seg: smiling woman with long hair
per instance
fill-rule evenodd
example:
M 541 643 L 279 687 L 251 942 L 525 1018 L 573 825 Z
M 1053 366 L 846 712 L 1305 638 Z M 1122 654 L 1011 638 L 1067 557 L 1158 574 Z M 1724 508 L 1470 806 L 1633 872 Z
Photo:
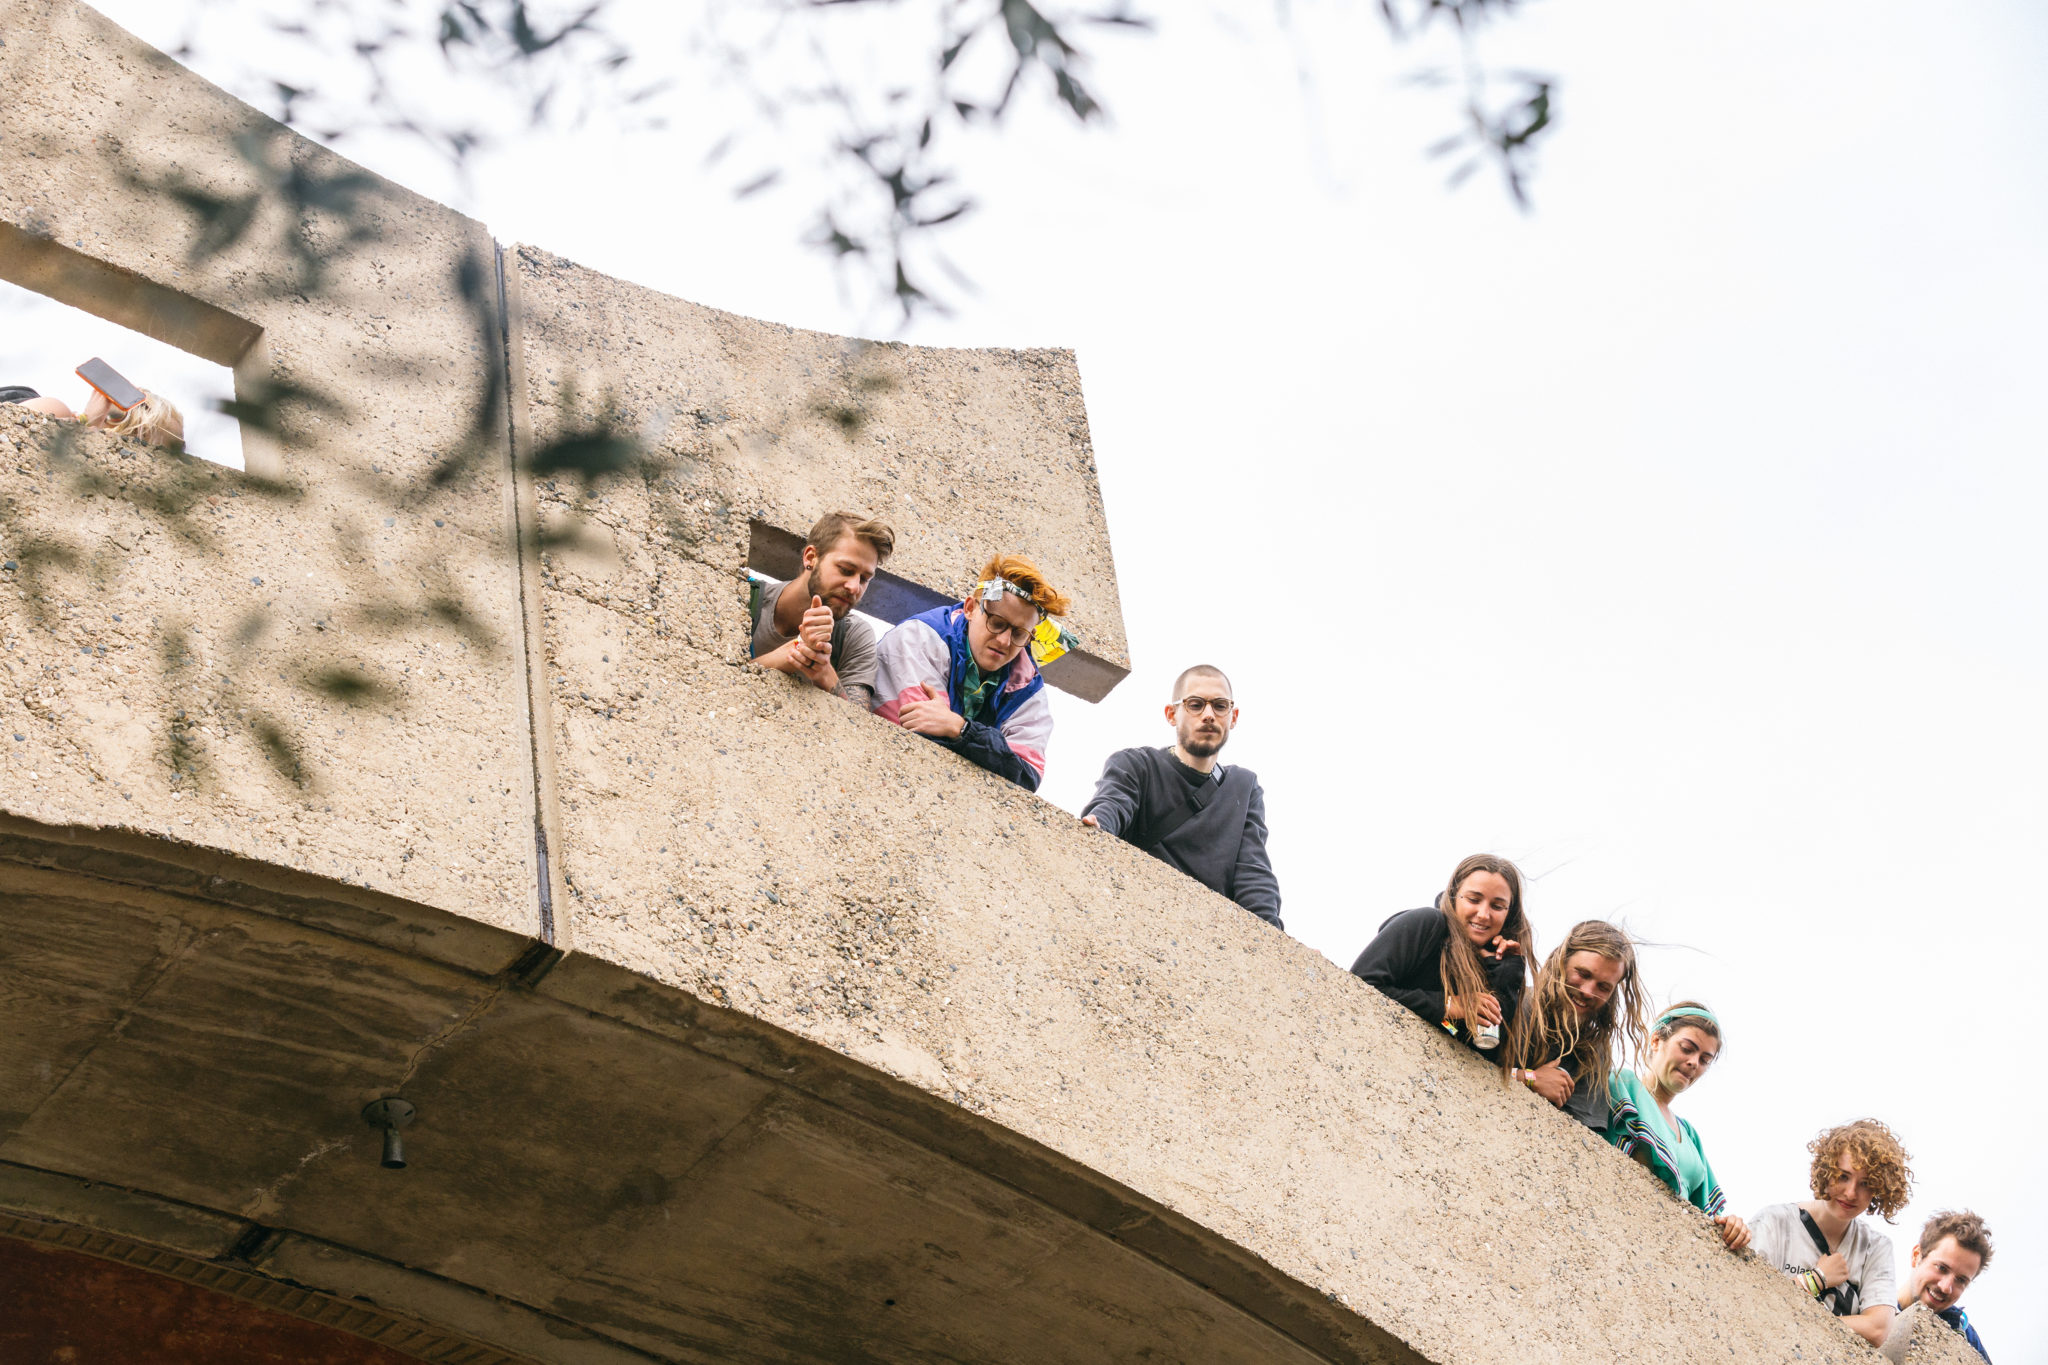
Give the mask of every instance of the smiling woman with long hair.
M 1526 974 L 1523 952 L 1534 952 L 1530 927 L 1523 910 L 1521 873 L 1509 859 L 1481 853 L 1461 860 L 1434 906 L 1404 911 L 1388 919 L 1354 964 L 1353 973 L 1394 1000 L 1476 1048 L 1482 1041 L 1480 1030 L 1499 1029 L 1509 1044 L 1498 1053 L 1503 1058 L 1522 1054 L 1525 1013 L 1518 1009 Z
M 1654 1021 L 1640 1071 L 1617 1070 L 1610 1079 L 1610 1118 L 1606 1133 L 1608 1141 L 1641 1164 L 1677 1196 L 1704 1212 L 1717 1226 L 1728 1250 L 1741 1251 L 1749 1245 L 1751 1235 L 1743 1219 L 1725 1212 L 1725 1196 L 1708 1164 L 1696 1128 L 1672 1112 L 1671 1102 L 1698 1082 L 1721 1052 L 1721 1027 L 1712 1012 L 1699 1002 L 1685 1001 L 1664 1010 Z
M 1575 924 L 1564 941 L 1543 963 L 1526 1007 L 1531 1018 L 1511 1059 L 1510 1079 L 1518 1080 L 1596 1132 L 1604 1132 L 1609 1120 L 1609 1079 L 1614 1070 L 1618 1042 L 1626 1055 L 1641 1055 L 1647 1043 L 1645 999 L 1634 946 L 1626 932 L 1606 921 L 1590 920 Z

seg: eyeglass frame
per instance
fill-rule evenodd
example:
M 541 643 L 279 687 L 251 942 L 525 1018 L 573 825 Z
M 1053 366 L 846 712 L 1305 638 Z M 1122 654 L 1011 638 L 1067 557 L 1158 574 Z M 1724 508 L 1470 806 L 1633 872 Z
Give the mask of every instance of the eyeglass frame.
M 1220 716 L 1236 709 L 1234 699 L 1229 697 L 1211 698 L 1189 696 L 1178 700 L 1174 704 L 1176 708 L 1185 709 L 1196 715 L 1201 715 L 1206 710 L 1215 715 Z
M 1029 625 L 1020 625 L 998 616 L 989 610 L 990 603 L 986 597 L 976 599 L 979 609 L 977 613 L 982 619 L 985 633 L 993 639 L 999 632 L 1005 640 L 1027 645 L 1045 619 L 1045 613 L 1034 608 L 1034 618 Z M 1017 594 L 1019 600 L 1029 604 L 1029 599 Z

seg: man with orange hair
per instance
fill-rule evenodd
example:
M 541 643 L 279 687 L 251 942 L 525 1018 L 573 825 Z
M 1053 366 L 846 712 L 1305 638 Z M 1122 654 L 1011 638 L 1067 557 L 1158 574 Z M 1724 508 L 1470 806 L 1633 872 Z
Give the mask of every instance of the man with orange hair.
M 1035 792 L 1042 778 L 1052 718 L 1032 644 L 1043 623 L 1069 609 L 1071 601 L 1052 587 L 1028 558 L 1001 554 L 987 562 L 972 593 L 962 603 L 934 608 L 904 620 L 884 635 L 878 647 L 875 714 L 937 742 L 986 769 Z
M 1873 1119 L 1862 1119 L 1821 1132 L 1810 1144 L 1812 1201 L 1767 1206 L 1751 1220 L 1754 1253 L 1767 1264 L 1777 1266 L 1872 1346 L 1882 1346 L 1896 1310 L 1893 1249 L 1888 1238 L 1862 1217 L 1874 1211 L 1888 1222 L 1909 1203 L 1912 1179 L 1906 1151 L 1887 1126 Z

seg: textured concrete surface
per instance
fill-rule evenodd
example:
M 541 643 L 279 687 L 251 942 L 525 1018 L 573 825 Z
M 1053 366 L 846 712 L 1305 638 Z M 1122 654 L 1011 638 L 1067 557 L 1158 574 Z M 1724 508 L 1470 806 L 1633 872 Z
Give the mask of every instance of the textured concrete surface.
M 1725 1255 L 1702 1222 L 1619 1156 L 1315 954 L 1154 862 L 939 749 L 744 659 L 744 575 L 755 523 L 791 531 L 836 505 L 890 518 L 905 582 L 956 593 L 994 547 L 1030 552 L 1079 600 L 1073 618 L 1108 679 L 1126 663 L 1114 572 L 1070 355 L 868 346 L 721 314 L 593 274 L 531 247 L 495 254 L 483 228 L 287 135 L 74 4 L 0 0 L 0 272 L 234 360 L 242 384 L 316 383 L 338 402 L 286 401 L 269 473 L 244 476 L 1 410 L 0 667 L 0 1212 L 115 1257 L 132 1244 L 227 1275 L 254 1301 L 301 1286 L 511 1358 L 609 1365 L 630 1361 L 1868 1361 L 1872 1354 L 1767 1268 Z M 606 411 L 646 434 L 649 460 L 600 486 L 515 468 Z M 174 181 L 251 209 L 243 235 L 195 258 L 196 225 L 148 187 Z M 361 1106 L 397 1092 L 421 1106 L 409 1171 L 380 1171 Z M 281 208 L 233 139 L 356 197 L 354 209 Z M 1919 1344 L 1923 1360 L 1967 1361 L 1953 1338 Z M 506 373 L 511 410 L 478 406 Z
M 534 983 L 512 968 L 488 978 L 234 907 L 17 863 L 1 891 L 0 1058 L 13 1104 L 0 1121 L 0 1204 L 367 1300 L 378 1309 L 446 1323 L 508 1352 L 561 1360 L 994 1360 L 1003 1358 L 1412 1361 L 1420 1358 L 1305 1291 L 1256 1293 L 1259 1267 L 1159 1209 L 942 1099 L 739 1014 L 703 1005 L 604 962 L 576 956 Z M 403 1175 L 380 1170 L 361 1104 L 400 1091 L 420 1107 Z M 481 1312 L 476 1297 L 448 1303 L 454 1285 L 522 1310 L 512 1321 Z M 1254 1289 L 1249 1306 L 1215 1293 L 1217 1281 Z
M 0 555 L 19 566 L 0 574 L 0 809 L 49 821 L 146 831 L 420 899 L 507 927 L 534 928 L 533 799 L 504 443 L 438 485 L 430 478 L 463 443 L 492 363 L 456 284 L 465 257 L 490 265 L 492 244 L 481 225 L 375 178 L 265 119 L 143 46 L 80 4 L 0 0 L 0 149 L 0 275 L 134 323 L 228 364 L 259 354 L 269 372 L 238 379 L 316 386 L 330 402 L 285 402 L 274 483 L 88 435 L 57 461 L 44 449 L 57 424 L 0 408 Z M 244 234 L 210 254 L 194 255 L 205 225 L 148 186 L 178 185 L 251 210 Z M 347 195 L 346 209 L 286 212 L 260 167 Z M 305 279 L 298 251 L 316 253 L 325 273 L 317 289 Z M 163 299 L 191 299 L 186 317 Z
M 898 536 L 889 571 L 939 593 L 962 598 L 992 553 L 1026 552 L 1076 604 L 1067 618 L 1089 652 L 1117 669 L 1129 668 L 1122 616 L 1077 369 L 1070 351 L 931 348 L 855 341 L 724 313 L 589 271 L 533 246 L 508 252 L 508 279 L 518 293 L 526 417 L 541 442 L 606 409 L 645 435 L 661 467 L 589 507 L 565 484 L 543 490 L 550 525 L 592 542 L 566 586 L 602 602 L 669 605 L 691 585 L 671 578 L 673 558 L 705 565 L 728 581 L 746 561 L 749 517 L 801 534 L 826 510 L 856 510 L 888 521 Z

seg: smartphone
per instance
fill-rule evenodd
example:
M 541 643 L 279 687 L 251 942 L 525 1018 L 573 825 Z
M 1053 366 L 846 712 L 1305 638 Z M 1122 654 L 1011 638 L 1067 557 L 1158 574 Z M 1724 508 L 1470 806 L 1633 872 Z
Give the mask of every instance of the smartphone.
M 143 401 L 145 394 L 103 360 L 95 357 L 80 365 L 76 371 L 77 375 L 104 398 L 115 409 L 125 412 Z

